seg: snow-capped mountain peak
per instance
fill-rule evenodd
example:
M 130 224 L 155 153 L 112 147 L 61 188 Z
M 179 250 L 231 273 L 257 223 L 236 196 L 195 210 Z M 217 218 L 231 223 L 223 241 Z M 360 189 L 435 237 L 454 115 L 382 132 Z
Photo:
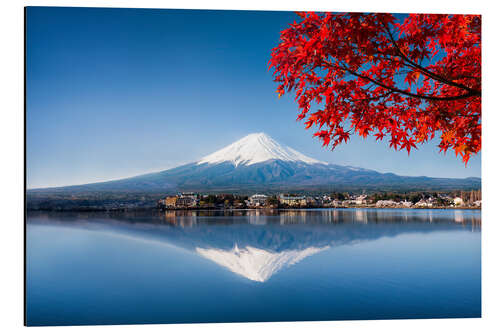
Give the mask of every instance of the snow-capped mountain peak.
M 236 166 L 243 165 L 250 165 L 270 160 L 280 160 L 292 162 L 302 162 L 308 164 L 327 164 L 327 163 L 308 157 L 289 147 L 280 144 L 264 133 L 254 133 L 248 135 L 237 141 L 201 159 L 197 164 L 205 164 L 203 163 L 216 164 L 226 162 L 230 162 Z
M 329 246 L 321 247 L 311 247 L 301 250 L 288 250 L 280 252 L 275 252 L 248 246 L 241 249 L 236 245 L 232 250 L 225 250 L 213 248 L 208 249 L 202 248 L 196 248 L 196 252 L 202 256 L 222 266 L 227 268 L 231 271 L 250 280 L 261 282 L 267 281 L 270 277 L 283 268 L 291 266 L 297 263 L 305 258 L 329 248 Z

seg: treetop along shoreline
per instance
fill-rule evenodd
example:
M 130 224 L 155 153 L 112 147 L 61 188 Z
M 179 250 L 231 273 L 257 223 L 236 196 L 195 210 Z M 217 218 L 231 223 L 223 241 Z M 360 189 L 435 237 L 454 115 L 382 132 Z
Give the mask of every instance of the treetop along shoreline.
M 60 194 L 56 196 L 34 196 L 28 197 L 26 209 L 31 211 L 112 211 L 183 210 L 226 210 L 249 209 L 293 209 L 316 208 L 406 208 L 419 209 L 423 208 L 442 209 L 458 208 L 463 209 L 481 209 L 481 190 L 463 191 L 457 191 L 447 192 L 413 192 L 407 193 L 381 192 L 369 194 L 354 194 L 346 192 L 333 192 L 321 195 L 289 193 L 274 194 L 270 195 L 256 193 L 250 196 L 234 194 L 205 194 L 190 192 L 179 193 L 175 195 L 153 194 L 119 195 L 114 197 L 109 195 L 97 194 L 82 196 L 65 196 Z
M 77 212 L 82 213 L 89 212 L 116 213 L 139 212 L 178 211 L 255 211 L 257 210 L 262 212 L 269 211 L 288 211 L 292 210 L 297 211 L 304 210 L 333 209 L 343 210 L 350 209 L 388 209 L 427 210 L 481 210 L 481 206 L 475 207 L 450 207 L 446 206 L 424 207 L 403 207 L 395 206 L 377 207 L 373 205 L 359 205 L 361 206 L 329 207 L 300 207 L 278 208 L 270 208 L 266 207 L 254 208 L 211 208 L 195 207 L 171 208 L 163 210 L 155 207 L 143 208 L 127 208 L 115 209 L 87 208 L 55 209 L 32 209 L 28 208 L 26 212 L 43 212 L 58 213 L 56 212 L 64 213 Z

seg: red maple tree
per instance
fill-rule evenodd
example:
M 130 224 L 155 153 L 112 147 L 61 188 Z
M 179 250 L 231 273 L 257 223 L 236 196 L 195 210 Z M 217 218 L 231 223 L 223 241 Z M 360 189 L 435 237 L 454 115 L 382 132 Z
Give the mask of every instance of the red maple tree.
M 279 83 L 277 92 L 281 95 L 294 89 L 300 112 L 296 120 L 304 120 L 306 129 L 314 125 L 319 128 L 314 135 L 320 138 L 325 146 L 335 147 L 355 133 L 363 137 L 374 134 L 378 141 L 386 136 L 390 138 L 390 146 L 397 150 L 406 149 L 408 153 L 420 143 L 440 137 L 439 149 L 445 153 L 450 147 L 467 163 L 471 155 L 481 151 L 481 16 L 475 15 L 412 14 L 403 16 L 381 13 L 366 14 L 358 13 L 329 13 L 299 12 L 300 19 L 282 31 L 279 45 L 272 50 L 269 69 L 274 68 L 274 80 Z

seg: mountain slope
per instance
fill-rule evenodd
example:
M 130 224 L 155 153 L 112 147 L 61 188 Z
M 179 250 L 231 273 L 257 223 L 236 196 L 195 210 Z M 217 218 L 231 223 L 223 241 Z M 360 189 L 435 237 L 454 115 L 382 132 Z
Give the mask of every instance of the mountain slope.
M 147 174 L 120 180 L 90 184 L 49 189 L 53 191 L 160 191 L 165 192 L 190 191 L 231 191 L 236 192 L 274 190 L 282 191 L 304 189 L 347 189 L 351 188 L 382 189 L 425 189 L 480 188 L 481 178 L 452 179 L 447 178 L 413 177 L 400 176 L 392 173 L 381 173 L 371 170 L 325 163 L 306 156 L 286 146 L 281 145 L 262 132 L 249 135 L 222 149 L 195 162 L 160 172 Z

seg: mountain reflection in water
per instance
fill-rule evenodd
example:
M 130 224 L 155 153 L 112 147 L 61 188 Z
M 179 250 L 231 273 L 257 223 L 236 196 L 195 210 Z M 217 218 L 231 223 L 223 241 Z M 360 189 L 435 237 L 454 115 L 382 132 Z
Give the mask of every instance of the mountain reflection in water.
M 161 213 L 33 213 L 29 215 L 29 223 L 59 225 L 66 227 L 87 229 L 140 239 L 159 242 L 187 250 L 213 262 L 246 279 L 258 282 L 265 282 L 278 272 L 322 251 L 344 245 L 413 233 L 433 233 L 441 231 L 460 230 L 481 231 L 481 212 L 470 210 L 351 209 L 326 209 L 324 210 L 277 210 L 273 211 L 247 210 L 219 211 L 168 211 Z

